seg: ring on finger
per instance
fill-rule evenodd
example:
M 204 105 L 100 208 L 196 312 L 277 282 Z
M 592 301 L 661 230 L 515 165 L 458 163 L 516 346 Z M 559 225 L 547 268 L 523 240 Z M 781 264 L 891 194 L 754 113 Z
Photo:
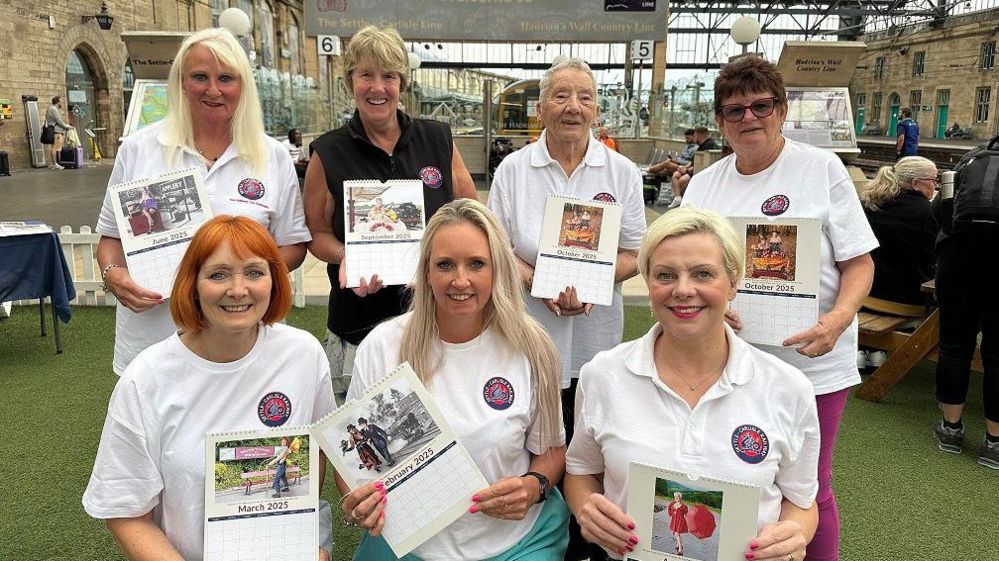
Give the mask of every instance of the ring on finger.
M 351 510 L 351 516 L 353 520 L 353 521 L 358 522 L 360 521 L 364 518 L 356 513 L 356 507 L 355 509 Z
M 793 553 L 788 553 L 786 559 L 786 561 L 795 561 L 795 559 Z

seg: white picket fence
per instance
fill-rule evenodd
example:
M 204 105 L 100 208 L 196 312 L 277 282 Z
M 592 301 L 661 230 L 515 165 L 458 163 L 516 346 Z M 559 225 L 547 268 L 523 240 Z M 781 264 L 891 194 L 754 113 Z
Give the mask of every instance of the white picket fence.
M 81 226 L 79 233 L 74 233 L 70 226 L 62 226 L 59 231 L 59 239 L 77 294 L 70 304 L 85 306 L 114 306 L 116 302 L 115 298 L 101 289 L 100 269 L 96 257 L 96 248 L 101 234 L 94 233 L 89 226 Z M 305 306 L 304 279 L 304 268 L 300 267 L 291 273 L 293 292 L 293 305 L 300 308 Z M 37 300 L 16 301 L 15 304 L 36 304 Z

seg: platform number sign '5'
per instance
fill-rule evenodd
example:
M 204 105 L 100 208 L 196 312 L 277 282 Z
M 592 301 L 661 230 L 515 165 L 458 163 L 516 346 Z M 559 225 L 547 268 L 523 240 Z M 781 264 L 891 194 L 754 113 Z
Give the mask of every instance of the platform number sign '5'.
M 323 56 L 339 56 L 341 53 L 341 46 L 340 38 L 335 35 L 318 35 L 317 39 L 318 55 Z
M 651 60 L 653 57 L 654 40 L 635 40 L 631 42 L 631 56 L 633 60 Z

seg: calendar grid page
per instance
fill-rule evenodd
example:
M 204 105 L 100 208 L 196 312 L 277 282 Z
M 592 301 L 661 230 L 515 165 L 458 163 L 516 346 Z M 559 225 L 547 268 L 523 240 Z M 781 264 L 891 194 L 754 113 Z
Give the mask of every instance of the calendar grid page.
M 738 334 L 749 343 L 779 346 L 790 336 L 810 328 L 818 321 L 819 311 L 821 222 L 817 219 L 772 219 L 757 217 L 728 217 L 746 250 L 746 265 L 732 307 L 739 315 L 744 328 Z
M 359 287 L 361 279 L 370 280 L 373 275 L 377 275 L 384 285 L 404 285 L 412 282 L 418 262 L 420 243 L 425 227 L 425 209 L 423 193 L 423 184 L 421 180 L 391 180 L 384 183 L 376 180 L 353 180 L 344 182 L 344 198 L 346 211 L 344 215 L 345 249 L 344 259 L 346 267 L 347 287 Z
M 358 400 L 350 401 L 315 424 L 313 433 L 326 452 L 328 458 L 349 487 L 353 489 L 376 480 L 381 480 L 392 500 L 387 501 L 383 535 L 396 557 L 403 557 L 467 512 L 469 496 L 488 485 L 483 475 L 442 415 L 432 397 L 419 380 L 408 363 L 403 363 Z M 359 418 L 364 418 L 373 431 L 375 426 L 389 435 L 383 449 L 377 449 L 356 432 Z
M 212 214 L 203 184 L 202 174 L 196 167 L 110 187 L 116 220 L 129 272 L 139 285 L 168 297 L 171 292 L 177 268 L 195 232 Z
M 311 439 L 308 427 L 288 428 L 206 434 L 205 466 L 205 561 L 315 561 L 318 552 L 319 460 L 319 445 Z
M 575 287 L 580 302 L 601 305 L 611 305 L 613 296 L 615 267 L 621 223 L 621 208 L 619 204 L 592 200 L 581 200 L 550 194 L 546 203 L 531 295 L 539 298 L 554 299 L 569 286 Z

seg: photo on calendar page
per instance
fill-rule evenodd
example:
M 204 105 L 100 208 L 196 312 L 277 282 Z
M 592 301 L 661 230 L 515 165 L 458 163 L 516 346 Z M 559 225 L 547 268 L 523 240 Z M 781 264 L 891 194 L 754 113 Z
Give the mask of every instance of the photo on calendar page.
M 314 559 L 318 550 L 319 470 L 319 448 L 312 439 L 308 427 L 285 427 L 247 431 L 210 433 L 205 437 L 204 561 L 270 561 L 274 559 Z
M 760 488 L 739 482 L 716 479 L 654 466 L 631 462 L 629 469 L 628 501 L 627 514 L 635 520 L 635 533 L 640 540 L 634 551 L 628 554 L 628 558 L 640 561 L 686 560 L 707 561 L 742 561 L 746 546 L 756 534 Z
M 473 494 L 489 486 L 481 472 L 444 418 L 434 400 L 408 363 L 403 363 L 387 374 L 359 399 L 349 401 L 313 425 L 312 431 L 334 468 L 351 490 L 376 482 L 385 489 L 385 521 L 382 535 L 396 556 L 401 558 L 468 512 Z

